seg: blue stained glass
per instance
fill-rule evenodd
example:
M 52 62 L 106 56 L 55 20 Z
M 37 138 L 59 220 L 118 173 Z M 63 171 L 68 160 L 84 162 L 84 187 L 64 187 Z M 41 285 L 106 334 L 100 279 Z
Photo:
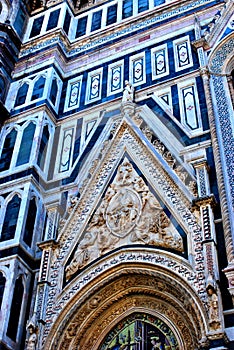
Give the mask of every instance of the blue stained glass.
M 3 147 L 0 159 L 0 171 L 3 171 L 9 169 L 11 161 L 12 156 L 14 149 L 17 133 L 18 132 L 14 129 L 9 133 L 7 134 Z
M 43 24 L 44 16 L 42 16 L 40 17 L 35 19 L 33 23 L 32 29 L 30 34 L 30 38 L 34 37 L 40 34 L 42 25 Z
M 32 94 L 31 100 L 34 100 L 42 97 L 43 95 L 44 88 L 45 84 L 45 78 L 43 77 L 41 77 L 35 82 Z
M 87 20 L 88 17 L 86 16 L 84 17 L 83 17 L 79 19 L 78 20 L 77 28 L 76 33 L 76 38 L 82 36 L 86 34 Z
M 54 106 L 56 103 L 56 101 L 58 90 L 57 80 L 55 79 L 53 79 L 50 93 L 50 99 Z
M 101 28 L 102 12 L 102 10 L 96 12 L 94 12 L 92 18 L 91 32 L 92 31 L 93 31 L 97 30 Z
M 161 4 L 165 3 L 165 0 L 154 0 L 154 6 L 159 6 Z
M 5 216 L 2 229 L 0 241 L 4 241 L 9 240 L 14 238 L 17 224 L 20 207 L 21 202 L 21 198 L 16 194 L 11 200 L 8 204 L 6 209 Z
M 46 30 L 47 30 L 47 31 L 52 29 L 56 27 L 57 27 L 59 17 L 60 13 L 60 9 L 58 9 L 54 11 L 50 13 L 50 14 Z
M 24 83 L 19 89 L 17 93 L 15 104 L 15 107 L 20 105 L 24 104 L 26 99 L 29 86 L 27 83 Z
M 16 166 L 17 166 L 28 163 L 29 159 L 30 159 L 31 151 L 33 140 L 34 133 L 35 131 L 35 127 L 36 127 L 34 123 L 30 123 L 24 130 L 23 134 L 19 151 Z
M 19 323 L 19 319 L 21 312 L 22 301 L 24 292 L 24 288 L 22 280 L 22 276 L 21 276 L 16 280 L 15 285 L 14 292 L 10 311 L 10 315 L 8 323 L 7 334 L 13 341 L 16 341 Z
M 63 28 L 66 34 L 68 34 L 70 26 L 71 18 L 71 16 L 67 10 L 66 13 L 64 23 Z
M 116 4 L 114 5 L 113 5 L 109 7 L 108 6 L 107 13 L 107 18 L 106 25 L 109 25 L 115 23 L 117 20 L 117 4 Z
M 149 5 L 148 0 L 138 0 L 138 13 L 145 11 L 149 9 Z
M 36 201 L 34 197 L 30 201 L 29 207 L 28 209 L 27 218 L 25 226 L 23 239 L 26 244 L 30 247 L 31 247 L 34 229 L 35 222 L 37 211 Z
M 122 18 L 124 19 L 129 17 L 133 15 L 133 0 L 123 0 Z

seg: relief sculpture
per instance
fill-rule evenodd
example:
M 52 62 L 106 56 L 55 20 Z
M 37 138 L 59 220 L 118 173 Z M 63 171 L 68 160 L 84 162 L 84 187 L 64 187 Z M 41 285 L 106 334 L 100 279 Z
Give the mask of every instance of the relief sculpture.
M 94 214 L 84 233 L 73 258 L 66 268 L 66 280 L 68 281 L 75 272 L 82 268 L 90 262 L 107 252 L 120 246 L 132 244 L 145 244 L 172 249 L 182 252 L 183 248 L 182 238 L 171 223 L 156 197 L 151 193 L 149 188 L 133 168 L 129 161 L 125 159 L 122 164 L 118 167 L 117 174 L 113 182 L 108 188 L 104 197 L 100 205 Z

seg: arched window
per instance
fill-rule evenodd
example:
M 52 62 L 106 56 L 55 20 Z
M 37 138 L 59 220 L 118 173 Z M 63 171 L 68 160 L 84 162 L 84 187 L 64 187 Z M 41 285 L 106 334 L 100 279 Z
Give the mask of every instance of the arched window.
M 35 82 L 32 94 L 31 100 L 35 100 L 40 98 L 44 95 L 43 94 L 45 83 L 45 78 L 43 77 L 41 77 Z
M 57 80 L 55 79 L 53 79 L 50 93 L 50 99 L 54 106 L 56 103 L 56 101 L 58 90 Z
M 12 302 L 10 312 L 9 323 L 8 321 L 7 336 L 9 337 L 14 341 L 16 341 L 17 333 L 19 322 L 20 313 L 21 309 L 23 296 L 24 292 L 24 288 L 22 279 L 22 275 L 16 280 L 15 284 Z
M 5 216 L 2 229 L 0 241 L 4 241 L 15 238 L 14 237 L 17 224 L 20 207 L 21 202 L 21 198 L 16 194 L 11 200 L 8 204 L 6 209 Z
M 24 164 L 28 163 L 29 159 L 30 159 L 31 151 L 33 140 L 34 135 L 35 131 L 35 124 L 31 122 L 24 130 L 23 133 L 20 147 L 19 151 L 16 165 L 18 166 Z
M 14 129 L 12 129 L 11 132 L 6 135 L 2 151 L 0 159 L 0 171 L 3 171 L 9 169 L 11 161 L 15 143 L 17 134 L 17 131 Z
M 2 100 L 5 92 L 5 81 L 1 75 L 0 77 L 0 100 Z
M 2 272 L 0 272 L 0 310 L 1 308 L 3 297 L 5 287 L 6 279 L 5 277 L 4 277 Z
M 49 138 L 50 134 L 49 133 L 48 125 L 46 125 L 43 130 L 42 138 L 41 140 L 38 157 L 37 163 L 42 170 L 44 169 L 45 162 L 47 149 Z
M 24 234 L 23 239 L 26 244 L 30 247 L 31 247 L 34 229 L 35 222 L 37 211 L 37 207 L 35 198 L 32 198 L 30 201 L 28 211 L 27 218 L 25 226 Z
M 24 83 L 19 89 L 16 97 L 15 106 L 16 107 L 25 103 L 27 94 L 28 92 L 29 85 L 26 83 Z

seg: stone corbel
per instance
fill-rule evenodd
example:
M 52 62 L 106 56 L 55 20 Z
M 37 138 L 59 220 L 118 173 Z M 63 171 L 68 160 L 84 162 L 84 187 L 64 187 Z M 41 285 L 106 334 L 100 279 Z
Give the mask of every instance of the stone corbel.
M 209 45 L 204 37 L 202 37 L 200 38 L 196 40 L 195 40 L 191 43 L 193 47 L 197 50 L 199 48 L 203 48 L 204 50 L 208 50 L 210 48 Z
M 124 116 L 129 117 L 133 117 L 135 115 L 136 105 L 134 102 L 130 101 L 125 101 L 127 102 L 122 102 L 121 107 L 121 114 Z

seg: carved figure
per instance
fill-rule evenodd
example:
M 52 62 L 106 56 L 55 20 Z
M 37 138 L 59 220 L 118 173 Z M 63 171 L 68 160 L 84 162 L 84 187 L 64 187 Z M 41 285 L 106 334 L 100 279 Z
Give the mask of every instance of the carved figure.
M 147 138 L 151 143 L 152 136 L 153 136 L 152 132 L 148 126 L 144 127 L 142 130 L 143 133 Z
M 65 268 L 66 274 L 66 280 L 68 281 L 74 273 L 88 264 L 88 263 L 121 244 L 142 243 L 183 251 L 183 242 L 181 237 L 175 229 L 168 218 L 156 197 L 152 194 L 142 178 L 137 173 L 130 162 L 125 158 L 123 162 L 119 166 L 114 181 L 107 189 L 104 197 L 89 223 L 84 235 L 80 242 L 72 260 Z
M 125 87 L 123 93 L 122 102 L 133 102 L 134 100 L 134 88 L 130 83 L 130 82 L 126 80 L 125 83 Z
M 29 328 L 30 335 L 27 341 L 27 345 L 26 349 L 29 350 L 35 350 L 36 348 L 37 339 L 37 335 L 32 327 Z
M 173 157 L 171 153 L 168 151 L 166 152 L 165 152 L 163 156 L 166 161 L 167 161 L 168 165 L 172 168 L 174 168 L 175 163 L 176 161 Z
M 220 326 L 219 310 L 218 297 L 215 288 L 213 284 L 209 282 L 207 285 L 206 289 L 208 297 L 209 316 L 209 323 L 212 328 L 215 329 L 219 328 Z
M 95 256 L 95 251 L 88 249 L 89 247 L 93 245 L 96 238 L 96 233 L 94 232 L 86 232 L 85 236 L 84 236 L 83 240 L 81 240 L 79 247 L 76 252 L 74 258 L 73 258 L 71 263 L 66 267 L 66 280 L 68 281 L 73 274 L 79 269 L 80 269 L 87 264 L 86 263 L 90 260 L 91 256 L 91 254 Z
M 154 145 L 155 149 L 157 149 L 160 154 L 163 155 L 163 154 L 165 150 L 165 146 L 161 143 L 159 139 L 155 139 L 153 142 L 153 147 Z
M 26 350 L 36 350 L 37 338 L 38 340 L 37 331 L 38 329 L 35 323 L 35 315 L 34 315 L 27 325 L 27 327 L 26 327 L 29 332 L 28 340 L 27 338 L 26 341 Z

